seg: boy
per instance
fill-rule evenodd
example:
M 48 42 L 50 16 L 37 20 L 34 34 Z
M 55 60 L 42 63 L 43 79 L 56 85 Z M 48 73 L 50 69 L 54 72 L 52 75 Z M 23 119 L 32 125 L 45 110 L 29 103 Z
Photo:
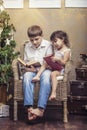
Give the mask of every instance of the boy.
M 32 66 L 28 68 L 26 66 L 25 71 L 26 71 L 24 75 L 23 76 L 23 82 L 24 98 L 24 106 L 28 106 L 29 107 L 28 110 L 28 119 L 30 120 L 34 120 L 38 117 L 42 117 L 45 109 L 46 108 L 47 100 L 48 100 L 51 89 L 51 85 L 50 78 L 51 70 L 46 69 L 41 75 L 40 80 L 40 86 L 38 102 L 37 107 L 35 110 L 36 110 L 36 113 L 35 114 L 31 114 L 31 110 L 33 109 L 34 90 L 35 85 L 32 81 L 33 77 L 37 74 L 37 70 L 38 71 L 40 67 L 36 67 Z M 30 41 L 29 42 L 29 43 L 25 45 L 24 58 L 25 61 L 32 60 L 36 60 L 40 62 L 42 66 L 43 64 L 43 57 L 53 53 L 52 51 L 52 47 L 49 41 L 48 41 L 44 39 L 43 38 L 43 33 L 41 27 L 37 25 L 32 25 L 34 26 L 29 27 L 27 31 L 28 36 Z

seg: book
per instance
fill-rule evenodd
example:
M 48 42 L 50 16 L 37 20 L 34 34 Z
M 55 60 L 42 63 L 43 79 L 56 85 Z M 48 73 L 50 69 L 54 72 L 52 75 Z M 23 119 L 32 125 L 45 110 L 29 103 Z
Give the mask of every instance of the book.
M 56 62 L 52 61 L 52 57 L 55 55 L 51 54 L 53 55 L 49 55 L 45 57 L 44 58 L 44 59 L 49 66 L 50 66 L 52 70 L 56 70 L 61 71 L 63 69 L 63 65 L 62 65 L 58 62 Z
M 32 66 L 37 67 L 41 66 L 40 62 L 36 61 L 32 60 L 34 61 L 30 61 L 26 63 L 25 61 L 20 58 L 17 58 L 18 62 L 20 62 L 23 66 L 27 67 L 31 67 Z

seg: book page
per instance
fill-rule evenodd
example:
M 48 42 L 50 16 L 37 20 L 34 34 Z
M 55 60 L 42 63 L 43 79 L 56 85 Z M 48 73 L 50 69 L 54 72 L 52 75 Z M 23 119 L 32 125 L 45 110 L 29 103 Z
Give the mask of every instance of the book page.
M 30 67 L 32 64 L 34 67 L 38 67 L 41 66 L 40 62 L 36 61 L 30 61 L 26 63 L 25 61 L 19 58 L 17 60 L 23 65 L 27 67 Z
M 17 59 L 22 65 L 26 66 L 26 64 L 22 59 L 18 58 Z

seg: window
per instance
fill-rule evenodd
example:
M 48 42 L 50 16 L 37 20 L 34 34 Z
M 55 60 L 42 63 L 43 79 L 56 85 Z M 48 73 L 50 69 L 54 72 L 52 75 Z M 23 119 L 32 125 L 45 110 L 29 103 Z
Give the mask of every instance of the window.
M 61 0 L 29 0 L 29 8 L 61 8 Z
M 65 0 L 65 7 L 87 7 L 87 0 Z
M 5 8 L 23 8 L 23 0 L 3 0 Z

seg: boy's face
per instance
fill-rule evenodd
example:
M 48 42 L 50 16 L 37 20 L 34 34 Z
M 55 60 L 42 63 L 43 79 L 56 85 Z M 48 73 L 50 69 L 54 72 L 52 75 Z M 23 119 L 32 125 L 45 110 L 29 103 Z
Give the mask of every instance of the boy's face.
M 36 47 L 34 48 L 38 48 L 40 45 L 42 41 L 42 36 L 38 36 L 34 37 L 30 37 L 30 39 L 31 43 Z

